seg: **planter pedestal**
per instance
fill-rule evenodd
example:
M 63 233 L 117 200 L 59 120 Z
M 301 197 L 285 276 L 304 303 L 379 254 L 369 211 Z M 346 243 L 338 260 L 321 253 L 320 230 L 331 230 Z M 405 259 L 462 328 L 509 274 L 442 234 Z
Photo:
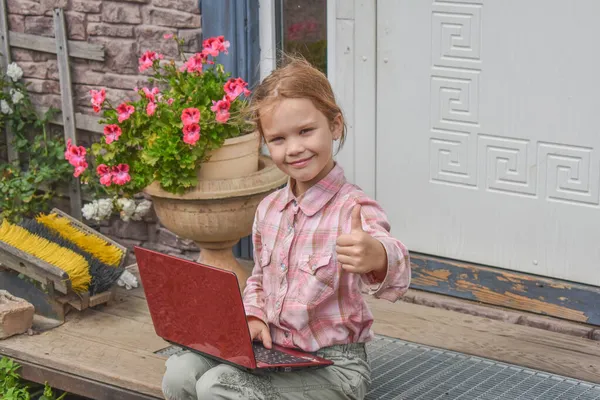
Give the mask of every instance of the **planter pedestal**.
M 265 156 L 259 156 L 257 171 L 246 175 L 228 179 L 200 180 L 195 188 L 181 195 L 172 194 L 161 189 L 157 181 L 150 185 L 144 191 L 151 196 L 157 216 L 162 225 L 179 236 L 193 240 L 201 249 L 198 261 L 216 267 L 232 271 L 237 275 L 242 290 L 251 271 L 241 265 L 233 255 L 232 248 L 241 238 L 251 234 L 252 226 L 258 204 L 270 193 L 287 182 L 287 176 L 276 167 L 271 159 Z

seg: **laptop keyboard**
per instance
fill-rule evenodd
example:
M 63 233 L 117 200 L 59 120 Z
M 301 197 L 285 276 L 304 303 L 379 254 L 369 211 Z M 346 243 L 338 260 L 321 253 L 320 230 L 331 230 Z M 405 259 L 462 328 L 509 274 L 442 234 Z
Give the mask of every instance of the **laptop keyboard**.
M 261 362 L 272 365 L 285 364 L 305 363 L 308 361 L 306 359 L 293 356 L 290 355 L 277 350 L 264 348 L 263 344 L 253 343 L 253 348 L 255 356 L 256 361 Z

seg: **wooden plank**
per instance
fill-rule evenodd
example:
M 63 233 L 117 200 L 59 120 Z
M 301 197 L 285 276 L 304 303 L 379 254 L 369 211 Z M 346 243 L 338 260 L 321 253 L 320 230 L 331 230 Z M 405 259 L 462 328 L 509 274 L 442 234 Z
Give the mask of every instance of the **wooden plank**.
M 161 383 L 164 374 L 166 357 L 153 354 L 154 349 L 160 347 L 160 340 L 153 331 L 153 327 L 128 319 L 121 318 L 88 309 L 56 328 L 34 336 L 22 335 L 0 340 L 0 354 L 34 364 L 41 365 L 58 372 L 90 380 L 156 397 L 162 398 Z
M 77 145 L 75 126 L 75 121 L 71 79 L 69 65 L 68 45 L 64 13 L 62 9 L 56 8 L 53 12 L 55 33 L 56 49 L 58 64 L 61 98 L 65 142 L 70 139 L 73 145 Z M 82 220 L 82 210 L 81 191 L 79 179 L 72 177 L 70 184 L 70 211 L 72 216 L 78 220 Z
M 337 2 L 335 12 L 336 19 L 340 20 L 341 19 L 346 19 L 355 20 L 355 7 L 354 0 L 336 0 Z
M 411 257 L 412 269 L 412 277 L 411 288 L 471 300 L 479 301 L 488 304 L 530 312 L 600 326 L 600 288 L 573 283 L 472 264 L 459 262 L 413 253 Z
M 509 324 L 485 318 L 461 314 L 456 312 L 401 302 L 392 303 L 367 296 L 367 301 L 373 313 L 375 320 L 373 327 L 375 333 L 430 346 L 441 348 L 513 364 L 600 384 L 600 342 L 525 326 Z
M 356 144 L 354 124 L 354 94 L 355 96 L 354 85 L 355 74 L 354 65 L 354 57 L 355 53 L 354 46 L 354 20 L 335 20 L 335 26 L 336 43 L 335 56 L 336 60 L 335 81 L 333 88 L 336 97 L 344 113 L 347 130 L 346 135 L 346 140 L 344 146 L 335 157 L 340 164 L 344 168 L 346 176 L 350 182 L 356 183 L 356 173 L 355 162 Z M 338 148 L 336 144 L 335 148 L 336 152 Z
M 97 116 L 79 113 L 75 113 L 75 128 L 79 130 L 83 130 L 99 134 L 103 134 L 103 126 L 98 122 L 103 118 Z M 63 125 L 63 117 L 61 112 L 57 112 L 49 122 L 56 125 Z M 41 117 L 44 113 L 48 111 L 49 107 L 36 107 L 36 113 Z
M 45 366 L 18 359 L 13 360 L 20 365 L 19 374 L 26 380 L 43 384 L 46 382 L 54 389 L 66 391 L 71 394 L 74 394 L 97 400 L 111 400 L 115 399 L 124 400 L 149 400 L 158 399 L 163 397 L 150 396 L 128 390 L 85 378 L 86 377 L 76 376 L 66 372 L 53 370 Z
M 8 36 L 10 46 L 49 53 L 57 54 L 57 51 L 54 38 L 45 37 L 24 33 L 9 31 Z M 72 57 L 98 61 L 104 61 L 105 55 L 104 46 L 102 45 L 78 41 L 74 41 L 68 40 L 68 55 Z
M 4 72 L 7 72 L 7 67 L 11 61 L 8 33 L 8 20 L 7 22 L 8 15 L 6 5 L 6 0 L 0 0 L 0 38 L 1 52 L 0 57 L 2 61 L 1 65 Z M 7 153 L 8 161 L 11 162 L 18 160 L 18 153 L 12 144 L 15 138 L 14 133 L 10 127 L 6 126 L 5 128 L 5 132 L 7 147 Z
M 354 76 L 352 84 L 354 85 L 354 96 L 351 107 L 354 112 L 354 125 L 355 155 L 353 163 L 355 167 L 355 182 L 371 197 L 376 198 L 376 95 L 376 38 L 376 5 L 374 1 L 368 0 L 354 0 L 354 45 L 355 49 L 353 58 L 354 68 Z

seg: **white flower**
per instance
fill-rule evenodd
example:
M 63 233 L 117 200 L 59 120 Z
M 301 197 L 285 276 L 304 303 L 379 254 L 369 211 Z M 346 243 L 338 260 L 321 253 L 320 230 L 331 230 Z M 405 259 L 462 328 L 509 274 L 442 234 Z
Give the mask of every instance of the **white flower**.
M 132 217 L 133 220 L 142 220 L 142 219 L 148 212 L 151 208 L 152 206 L 152 202 L 148 200 L 144 199 L 136 206 L 135 212 L 133 216 Z
M 136 208 L 136 205 L 134 200 L 125 198 L 121 198 L 116 201 L 118 205 L 121 210 L 120 215 L 121 219 L 125 221 L 129 221 L 135 212 Z
M 86 204 L 82 209 L 82 213 L 85 218 L 89 220 L 93 220 L 100 221 L 105 219 L 111 215 L 113 208 L 113 203 L 111 199 L 101 199 L 99 200 L 95 200 L 91 203 Z
M 15 89 L 11 89 L 10 92 L 13 104 L 18 104 L 24 97 L 23 93 L 20 91 Z
M 0 111 L 4 114 L 12 114 L 13 112 L 12 108 L 9 105 L 5 100 L 1 100 L 0 103 Z
M 83 217 L 87 219 L 88 220 L 96 219 L 97 212 L 98 210 L 98 206 L 97 201 L 93 201 L 92 203 L 88 203 L 83 206 L 82 211 Z
M 98 215 L 100 219 L 104 219 L 110 216 L 113 210 L 113 203 L 112 199 L 101 199 L 99 200 L 98 201 Z
M 7 75 L 15 82 L 19 80 L 23 75 L 23 72 L 21 68 L 14 62 L 13 62 L 7 66 Z

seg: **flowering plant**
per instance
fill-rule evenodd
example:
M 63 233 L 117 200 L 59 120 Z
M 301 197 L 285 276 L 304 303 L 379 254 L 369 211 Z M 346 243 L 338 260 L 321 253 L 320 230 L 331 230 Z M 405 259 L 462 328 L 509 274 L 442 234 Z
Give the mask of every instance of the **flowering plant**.
M 139 95 L 139 99 L 131 102 L 124 102 L 114 107 L 106 98 L 106 89 L 91 90 L 91 103 L 95 112 L 103 112 L 104 135 L 101 141 L 92 145 L 90 151 L 82 146 L 76 146 L 68 141 L 65 157 L 74 168 L 74 176 L 81 177 L 83 183 L 88 183 L 90 179 L 96 179 L 110 193 L 131 197 L 154 181 L 158 181 L 163 189 L 172 193 L 181 193 L 197 184 L 197 170 L 209 156 L 209 152 L 222 146 L 225 140 L 249 133 L 250 126 L 240 114 L 247 101 L 243 98 L 251 93 L 243 79 L 231 77 L 213 58 L 222 53 L 228 54 L 229 42 L 222 36 L 209 38 L 203 41 L 203 50 L 187 59 L 182 49 L 184 41 L 173 35 L 165 35 L 165 39 L 173 39 L 177 43 L 180 61 L 164 61 L 164 56 L 153 51 L 148 51 L 139 58 L 139 72 L 151 69 L 154 73 L 149 80 L 153 87 L 133 88 Z M 87 157 L 90 152 L 93 159 L 93 167 L 89 168 Z
M 12 149 L 17 158 L 11 162 L 4 162 L 0 155 L 0 222 L 3 218 L 14 223 L 20 222 L 23 218 L 31 218 L 41 212 L 46 212 L 51 208 L 53 199 L 59 189 L 69 182 L 71 169 L 68 163 L 63 159 L 64 147 L 63 135 L 48 128 L 48 124 L 57 110 L 52 108 L 38 115 L 32 103 L 27 89 L 30 84 L 22 80 L 23 70 L 16 62 L 8 64 L 6 71 L 0 71 L 0 129 L 9 128 L 15 138 L 8 143 L 0 143 L 0 154 L 5 150 Z

